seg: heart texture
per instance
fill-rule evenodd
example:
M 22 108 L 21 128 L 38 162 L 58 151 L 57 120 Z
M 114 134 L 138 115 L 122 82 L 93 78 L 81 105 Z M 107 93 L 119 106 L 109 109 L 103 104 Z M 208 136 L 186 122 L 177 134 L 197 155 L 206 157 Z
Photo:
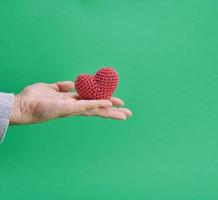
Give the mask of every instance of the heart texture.
M 111 98 L 118 84 L 119 80 L 118 74 L 115 69 L 114 69 L 110 67 L 105 67 L 97 71 L 95 75 L 83 74 L 79 75 L 76 79 L 75 84 L 75 88 L 77 92 L 82 99 L 107 99 Z

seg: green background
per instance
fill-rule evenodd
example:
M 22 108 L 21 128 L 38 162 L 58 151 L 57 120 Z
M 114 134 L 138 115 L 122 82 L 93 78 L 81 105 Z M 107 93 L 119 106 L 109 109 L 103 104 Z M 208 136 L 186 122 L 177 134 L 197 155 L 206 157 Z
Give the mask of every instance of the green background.
M 218 55 L 218 1 L 214 0 L 115 0 L 106 1 L 102 0 L 0 0 L 0 91 L 18 93 L 27 85 L 37 82 L 54 82 L 62 80 L 74 80 L 77 75 L 84 72 L 93 73 L 102 66 L 109 65 L 117 69 L 120 76 L 120 83 L 115 95 L 125 100 L 126 106 L 132 109 L 134 117 L 125 121 L 115 121 L 110 119 L 77 117 L 53 120 L 39 124 L 9 127 L 5 140 L 0 146 L 0 196 L 1 200 L 14 199 L 31 199 L 122 200 L 158 200 L 162 199 L 173 200 L 209 200 L 218 199 Z

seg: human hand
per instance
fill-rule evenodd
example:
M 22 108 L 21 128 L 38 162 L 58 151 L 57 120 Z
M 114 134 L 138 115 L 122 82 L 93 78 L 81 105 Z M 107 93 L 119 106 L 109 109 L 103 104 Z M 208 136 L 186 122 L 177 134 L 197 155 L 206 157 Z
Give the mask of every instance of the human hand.
M 123 102 L 121 99 L 114 97 L 108 100 L 81 100 L 77 93 L 72 93 L 72 89 L 74 88 L 74 83 L 71 81 L 64 81 L 50 84 L 44 83 L 38 83 L 28 86 L 19 94 L 15 95 L 13 108 L 10 117 L 10 124 L 27 124 L 39 122 L 60 117 L 64 117 L 77 115 L 90 116 L 96 116 L 115 119 L 123 120 L 132 115 L 131 111 L 127 108 L 113 107 L 116 106 L 122 106 Z

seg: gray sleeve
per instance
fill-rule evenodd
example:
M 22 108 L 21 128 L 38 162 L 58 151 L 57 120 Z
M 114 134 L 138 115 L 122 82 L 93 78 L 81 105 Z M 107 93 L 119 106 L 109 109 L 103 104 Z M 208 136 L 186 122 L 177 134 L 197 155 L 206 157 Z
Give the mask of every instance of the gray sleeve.
M 10 93 L 4 93 L 0 92 L 0 144 L 2 143 L 6 133 L 9 123 L 9 117 L 13 106 L 14 100 L 14 94 Z

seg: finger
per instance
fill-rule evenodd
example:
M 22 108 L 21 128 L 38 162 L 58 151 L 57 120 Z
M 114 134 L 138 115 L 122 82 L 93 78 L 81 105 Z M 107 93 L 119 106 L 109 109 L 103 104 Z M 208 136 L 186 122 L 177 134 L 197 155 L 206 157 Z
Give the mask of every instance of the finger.
M 119 98 L 115 97 L 111 97 L 110 100 L 114 106 L 123 106 L 124 104 L 124 102 Z
M 67 113 L 67 115 L 72 115 L 84 113 L 90 110 L 99 109 L 97 108 L 102 108 L 111 107 L 112 105 L 111 101 L 107 100 L 79 100 L 73 103 L 71 99 L 69 99 L 67 104 L 65 104 L 65 109 L 62 111 Z
M 132 116 L 132 111 L 130 109 L 126 108 L 117 108 L 113 107 L 110 109 L 116 112 L 122 112 L 123 113 L 128 117 Z
M 58 82 L 49 84 L 46 84 L 51 88 L 57 91 L 58 92 L 70 92 L 74 87 L 74 83 L 71 81 L 60 81 L 62 82 Z
M 110 108 L 100 108 L 102 109 L 97 109 L 85 112 L 83 115 L 88 116 L 97 116 L 106 118 L 110 118 L 120 120 L 125 120 L 127 118 L 126 114 L 120 111 L 114 110 Z

